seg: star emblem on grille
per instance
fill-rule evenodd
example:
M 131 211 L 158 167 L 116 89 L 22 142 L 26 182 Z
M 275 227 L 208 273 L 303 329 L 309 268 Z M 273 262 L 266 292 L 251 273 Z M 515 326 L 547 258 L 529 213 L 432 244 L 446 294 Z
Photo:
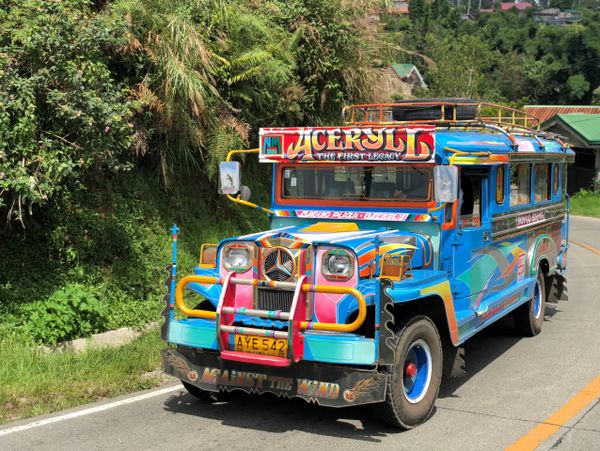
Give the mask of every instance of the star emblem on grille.
M 269 280 L 278 281 L 286 281 L 291 280 L 295 272 L 295 263 L 294 258 L 290 251 L 284 248 L 276 247 L 266 252 L 264 256 L 263 265 L 263 271 L 265 275 Z

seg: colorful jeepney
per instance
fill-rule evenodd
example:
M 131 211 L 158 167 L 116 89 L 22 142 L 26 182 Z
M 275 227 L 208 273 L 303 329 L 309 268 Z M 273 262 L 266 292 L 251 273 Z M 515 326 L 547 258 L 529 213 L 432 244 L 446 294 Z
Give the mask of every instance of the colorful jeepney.
M 189 392 L 204 399 L 221 399 L 233 390 L 296 397 L 334 407 L 372 404 L 385 422 L 404 428 L 414 427 L 431 416 L 443 373 L 453 365 L 456 346 L 510 312 L 519 331 L 528 337 L 538 334 L 542 327 L 546 302 L 556 302 L 564 294 L 568 241 L 568 198 L 566 194 L 566 165 L 574 160 L 574 154 L 559 136 L 537 131 L 537 119 L 516 110 L 464 100 L 408 102 L 389 105 L 358 105 L 345 108 L 346 125 L 340 127 L 262 128 L 258 150 L 232 151 L 221 167 L 221 191 L 234 201 L 268 213 L 272 229 L 221 240 L 217 245 L 203 245 L 195 273 L 175 281 L 175 257 L 169 269 L 162 335 L 170 345 L 163 353 L 164 370 L 180 379 Z M 260 161 L 273 166 L 272 205 L 268 208 L 250 203 L 248 189 L 240 184 L 240 164 L 232 160 L 237 153 L 258 153 Z M 183 300 L 191 291 L 204 299 L 197 306 Z M 177 228 L 173 228 L 175 253 Z

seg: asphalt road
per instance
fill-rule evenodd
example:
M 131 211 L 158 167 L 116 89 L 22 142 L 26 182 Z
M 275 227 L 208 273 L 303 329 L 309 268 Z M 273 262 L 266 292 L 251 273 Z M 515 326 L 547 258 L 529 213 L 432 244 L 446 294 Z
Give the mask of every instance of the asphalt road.
M 332 409 L 309 405 L 299 400 L 282 400 L 269 396 L 260 397 L 243 395 L 232 402 L 208 405 L 187 394 L 180 386 L 137 394 L 56 414 L 7 425 L 0 430 L 0 449 L 217 449 L 356 449 L 372 449 L 382 445 L 395 449 L 504 449 L 544 422 L 600 374 L 600 254 L 573 244 L 569 254 L 568 290 L 570 300 L 547 308 L 542 334 L 534 338 L 521 338 L 517 336 L 510 321 L 504 319 L 465 343 L 466 373 L 461 377 L 444 381 L 434 416 L 425 424 L 411 431 L 400 432 L 381 425 L 372 416 L 368 408 Z M 600 450 L 600 399 L 593 393 L 593 401 L 575 410 L 576 414 L 541 444 L 540 449 Z M 571 238 L 600 249 L 600 220 L 572 218 Z

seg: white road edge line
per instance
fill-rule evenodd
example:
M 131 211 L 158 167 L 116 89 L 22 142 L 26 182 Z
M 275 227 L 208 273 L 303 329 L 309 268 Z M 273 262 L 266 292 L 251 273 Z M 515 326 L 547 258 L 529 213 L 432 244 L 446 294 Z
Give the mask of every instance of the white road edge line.
M 29 423 L 4 429 L 0 429 L 0 437 L 5 435 L 30 429 L 67 420 L 92 414 L 108 410 L 113 408 L 162 395 L 168 393 L 182 389 L 182 385 L 177 385 L 153 391 L 136 396 L 85 409 L 36 421 Z

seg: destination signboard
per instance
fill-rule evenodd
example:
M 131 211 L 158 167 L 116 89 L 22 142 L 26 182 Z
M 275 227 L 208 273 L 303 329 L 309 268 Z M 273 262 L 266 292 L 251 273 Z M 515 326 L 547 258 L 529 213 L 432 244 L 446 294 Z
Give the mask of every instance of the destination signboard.
M 329 162 L 360 163 L 369 162 L 373 163 L 408 162 L 419 163 L 434 162 L 435 154 L 435 138 L 433 126 L 420 126 L 418 127 L 332 127 L 310 128 L 268 128 L 260 130 L 260 160 L 264 162 Z

